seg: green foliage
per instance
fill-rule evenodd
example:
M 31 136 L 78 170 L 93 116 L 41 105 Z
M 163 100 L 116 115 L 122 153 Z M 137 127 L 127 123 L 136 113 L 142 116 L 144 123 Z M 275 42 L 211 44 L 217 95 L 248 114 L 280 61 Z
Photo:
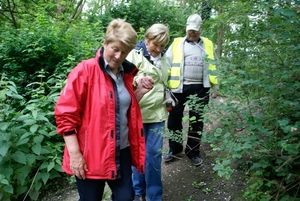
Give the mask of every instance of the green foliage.
M 253 200 L 295 200 L 300 199 L 299 189 L 300 181 L 299 171 L 300 153 L 299 117 L 300 113 L 299 100 L 300 94 L 299 75 L 299 26 L 299 2 L 294 2 L 290 4 L 277 1 L 260 2 L 252 1 L 241 1 L 234 4 L 218 5 L 227 11 L 218 16 L 219 24 L 231 24 L 230 29 L 224 28 L 226 40 L 223 45 L 224 55 L 221 59 L 221 89 L 228 97 L 222 98 L 219 105 L 210 105 L 210 113 L 212 117 L 220 122 L 220 127 L 214 131 L 204 133 L 202 141 L 210 143 L 214 151 L 220 152 L 220 157 L 216 159 L 215 171 L 221 176 L 228 178 L 234 171 L 234 162 L 245 169 L 248 175 L 249 189 L 245 192 L 244 197 Z M 210 119 L 206 119 L 206 123 L 210 123 Z
M 107 15 L 102 16 L 104 17 L 109 16 L 112 18 L 122 18 L 131 23 L 134 29 L 138 31 L 142 28 L 143 30 L 147 30 L 152 24 L 157 23 L 161 23 L 165 24 L 169 27 L 170 31 L 171 38 L 178 36 L 183 36 L 185 32 L 184 27 L 186 22 L 186 18 L 182 17 L 182 13 L 180 8 L 174 6 L 167 2 L 162 2 L 155 0 L 134 0 L 129 3 L 125 2 L 115 6 L 112 6 L 110 10 L 107 11 Z
M 43 71 L 46 78 L 52 75 L 57 71 L 63 72 L 63 70 L 75 66 L 78 61 L 91 57 L 94 57 L 96 51 L 101 45 L 103 34 L 98 34 L 97 31 L 99 23 L 92 24 L 88 25 L 84 23 L 79 24 L 72 27 L 65 31 L 65 27 L 62 22 L 59 26 L 52 23 L 44 23 L 45 19 L 41 17 L 30 29 L 26 28 L 17 30 L 12 29 L 1 32 L 0 37 L 1 44 L 0 47 L 0 64 L 1 68 L 0 73 L 5 73 L 9 77 L 11 81 L 15 82 L 18 88 L 19 93 L 23 95 L 27 100 L 31 98 L 27 96 L 25 87 L 30 83 L 34 83 L 40 79 L 37 75 L 38 72 Z M 87 28 L 82 29 L 83 25 Z
M 299 1 L 281 1 L 277 0 L 265 1 L 228 1 L 209 0 L 204 2 L 186 1 L 185 6 L 177 1 L 134 0 L 113 4 L 106 2 L 100 5 L 95 1 L 92 8 L 75 22 L 80 6 L 74 7 L 73 1 L 60 1 L 60 6 L 52 2 L 38 2 L 38 6 L 31 1 L 15 1 L 17 9 L 29 12 L 20 12 L 16 20 L 8 16 L 10 21 L 16 29 L 9 29 L 9 24 L 1 17 L 0 36 L 0 71 L 1 75 L 0 86 L 0 200 L 15 200 L 20 197 L 37 200 L 43 185 L 60 175 L 61 156 L 63 141 L 55 132 L 53 112 L 54 105 L 64 84 L 67 74 L 80 61 L 94 56 L 97 49 L 101 46 L 106 27 L 112 18 L 123 18 L 132 24 L 142 39 L 145 30 L 154 23 L 163 23 L 169 26 L 171 38 L 185 35 L 184 28 L 187 16 L 195 12 L 207 17 L 203 24 L 202 35 L 208 37 L 218 46 L 217 54 L 220 58 L 220 92 L 227 96 L 220 99 L 220 104 L 210 104 L 206 109 L 205 122 L 210 124 L 211 116 L 221 124 L 216 130 L 202 133 L 202 141 L 210 144 L 213 150 L 220 154 L 213 169 L 221 176 L 228 178 L 233 174 L 236 164 L 248 174 L 249 187 L 244 194 L 245 199 L 254 200 L 300 200 L 299 189 L 300 180 L 299 163 L 300 86 L 299 81 L 300 74 L 299 13 Z M 187 128 L 174 134 L 169 132 L 167 137 L 182 143 L 182 134 L 187 132 Z M 195 111 L 203 109 L 192 97 L 188 104 Z M 184 121 L 199 121 L 193 117 L 184 117 Z M 1 15 L 6 4 L 1 5 Z
M 9 81 L 5 75 L 2 75 L 0 85 L 1 105 L 0 103 L 1 116 L 0 127 L 1 131 L 0 136 L 0 163 L 1 171 L 0 176 L 1 180 L 0 185 L 0 197 L 4 200 L 14 200 L 21 196 L 30 196 L 30 200 L 37 200 L 42 186 L 46 184 L 48 180 L 59 176 L 61 171 L 61 156 L 63 143 L 55 137 L 56 135 L 55 127 L 53 124 L 53 115 L 49 112 L 56 98 L 44 94 L 46 82 L 35 83 L 29 86 L 32 89 L 30 93 L 32 98 L 29 102 L 25 102 L 24 98 L 17 93 L 16 86 L 13 82 Z M 15 101 L 20 104 L 19 110 L 13 107 Z

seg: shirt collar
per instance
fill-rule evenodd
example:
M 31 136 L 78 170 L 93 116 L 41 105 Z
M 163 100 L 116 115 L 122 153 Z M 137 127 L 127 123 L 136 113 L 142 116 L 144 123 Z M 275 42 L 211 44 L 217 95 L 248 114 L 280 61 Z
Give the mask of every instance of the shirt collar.
M 105 64 L 105 68 L 107 71 L 111 71 L 111 69 L 109 67 L 108 62 L 104 59 Z M 124 72 L 124 69 L 122 65 L 121 64 L 118 68 L 118 73 L 123 72 Z
M 190 40 L 187 38 L 184 40 L 189 43 L 195 43 L 195 42 Z M 199 40 L 197 42 L 198 44 L 201 40 L 201 39 L 200 37 Z

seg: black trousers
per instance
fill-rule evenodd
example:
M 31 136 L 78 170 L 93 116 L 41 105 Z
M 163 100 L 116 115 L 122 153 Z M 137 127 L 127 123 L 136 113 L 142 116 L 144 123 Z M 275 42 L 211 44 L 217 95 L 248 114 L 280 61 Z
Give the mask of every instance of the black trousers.
M 168 121 L 168 129 L 174 133 L 177 137 L 180 136 L 182 140 L 181 132 L 183 128 L 182 122 L 184 107 L 185 107 L 184 103 L 188 100 L 190 95 L 196 95 L 200 98 L 197 103 L 200 107 L 200 111 L 196 111 L 189 109 L 189 117 L 195 116 L 196 120 L 190 123 L 189 127 L 187 143 L 185 150 L 185 154 L 190 158 L 197 156 L 199 156 L 200 152 L 199 147 L 200 149 L 200 140 L 201 136 L 196 132 L 203 131 L 203 123 L 202 119 L 203 109 L 205 105 L 209 102 L 209 88 L 204 88 L 202 84 L 198 84 L 196 85 L 183 85 L 183 93 L 174 93 L 174 94 L 178 100 L 178 104 L 170 111 Z M 174 140 L 174 138 L 169 138 L 169 151 L 175 154 L 179 153 L 183 151 L 183 147 L 182 143 Z
M 101 201 L 104 191 L 106 181 L 110 188 L 112 193 L 111 198 L 114 201 L 132 201 L 134 198 L 134 193 L 132 179 L 131 158 L 131 154 L 130 147 L 126 148 L 121 150 L 120 157 L 120 165 L 121 167 L 120 171 L 121 177 L 120 179 L 112 180 L 88 179 L 83 180 L 76 177 L 76 182 L 79 195 L 80 196 L 79 201 Z

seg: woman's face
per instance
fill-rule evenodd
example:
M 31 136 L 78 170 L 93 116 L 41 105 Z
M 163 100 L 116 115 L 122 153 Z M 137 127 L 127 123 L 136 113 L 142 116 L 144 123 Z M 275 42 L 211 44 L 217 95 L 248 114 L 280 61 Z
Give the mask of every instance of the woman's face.
M 148 51 L 151 56 L 156 57 L 160 55 L 163 50 L 164 50 L 165 46 L 164 44 L 159 44 L 157 43 L 153 40 L 146 40 L 146 44 L 147 48 Z
M 108 43 L 105 40 L 104 43 L 104 52 L 103 54 L 104 58 L 107 62 L 111 69 L 113 73 L 115 73 L 117 72 L 120 65 L 122 64 L 129 53 L 130 51 L 129 49 L 125 47 L 123 43 L 119 41 Z

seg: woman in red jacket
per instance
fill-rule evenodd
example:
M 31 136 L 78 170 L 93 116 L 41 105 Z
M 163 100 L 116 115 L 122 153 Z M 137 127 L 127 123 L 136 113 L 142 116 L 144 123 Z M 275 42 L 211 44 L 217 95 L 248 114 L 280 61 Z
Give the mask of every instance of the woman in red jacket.
M 143 134 L 143 125 L 138 100 L 147 92 L 151 89 L 151 83 L 147 81 L 147 78 L 143 79 L 144 87 L 140 83 L 135 91 L 132 85 L 134 77 L 138 71 L 136 67 L 125 59 L 128 54 L 135 46 L 137 42 L 137 35 L 130 24 L 121 19 L 114 19 L 108 26 L 104 40 L 103 47 L 98 50 L 95 57 L 81 62 L 76 66 L 68 76 L 67 82 L 57 102 L 54 113 L 56 118 L 57 132 L 62 135 L 65 141 L 65 147 L 62 167 L 65 172 L 71 175 L 75 175 L 78 192 L 80 197 L 79 201 L 94 201 L 102 199 L 105 183 L 107 182 L 112 192 L 112 200 L 117 201 L 132 201 L 134 198 L 134 192 L 132 188 L 132 174 L 131 165 L 133 165 L 142 173 L 144 172 L 145 156 L 145 140 Z

